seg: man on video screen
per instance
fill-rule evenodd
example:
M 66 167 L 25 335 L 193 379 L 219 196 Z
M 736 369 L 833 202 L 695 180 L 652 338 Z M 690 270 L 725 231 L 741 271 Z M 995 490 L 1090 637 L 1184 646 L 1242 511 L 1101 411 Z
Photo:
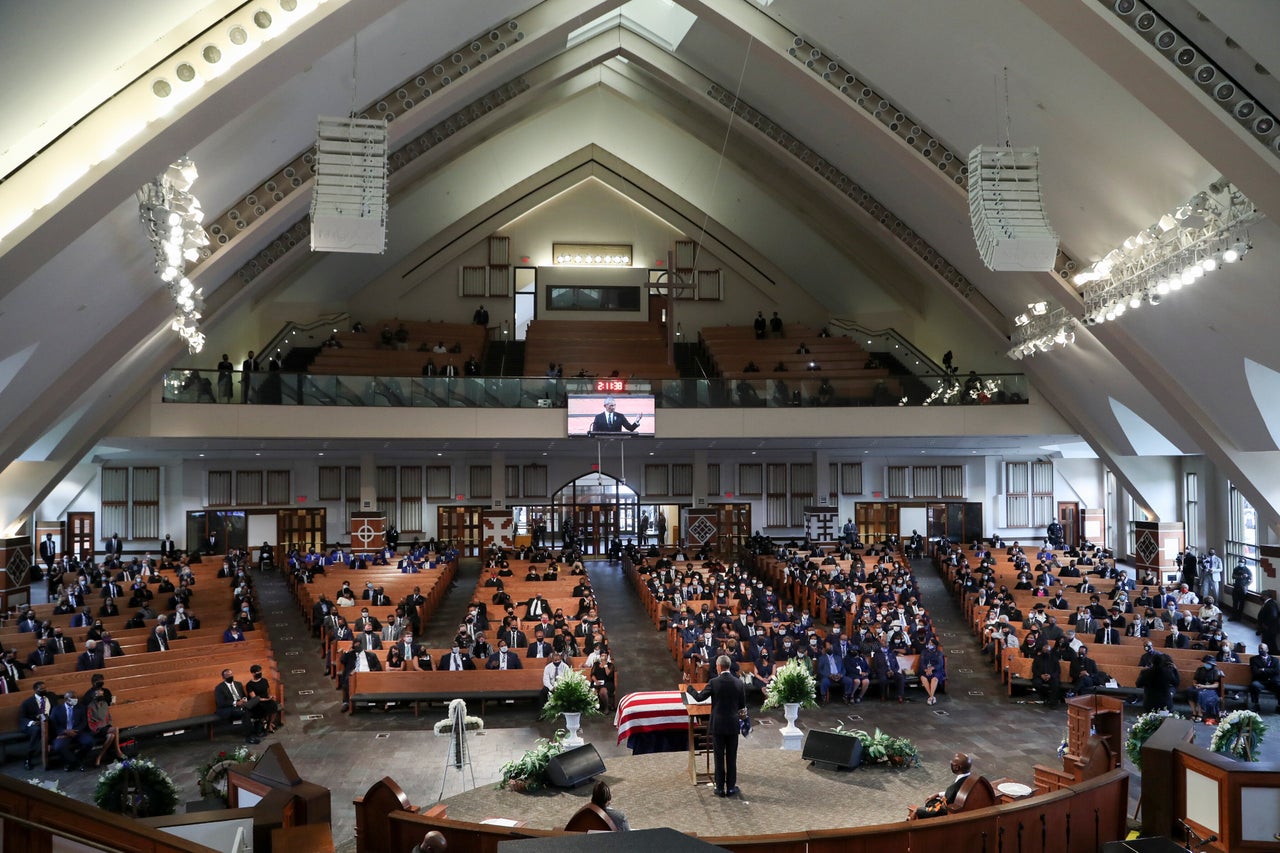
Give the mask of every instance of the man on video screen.
M 629 432 L 634 432 L 639 426 L 642 415 L 637 415 L 635 422 L 629 422 L 625 415 L 615 412 L 616 400 L 611 396 L 605 399 L 603 404 L 604 410 L 595 416 L 592 428 L 592 433 L 618 433 L 625 429 Z

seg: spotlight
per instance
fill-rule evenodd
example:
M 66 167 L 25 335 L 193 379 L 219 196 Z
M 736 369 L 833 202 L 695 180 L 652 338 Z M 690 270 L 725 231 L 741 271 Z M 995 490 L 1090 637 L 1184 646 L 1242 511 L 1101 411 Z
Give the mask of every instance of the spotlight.
M 1048 309 L 1047 302 L 1043 301 L 1029 304 L 1032 313 L 1036 316 L 1042 316 L 1047 313 Z
M 1158 306 L 1161 302 L 1161 297 L 1158 291 L 1148 293 L 1146 298 L 1149 305 L 1154 306 Z M 1166 291 L 1167 293 L 1167 286 Z
M 1167 213 L 1162 215 L 1158 222 L 1158 226 L 1163 232 L 1167 232 L 1177 227 L 1177 222 L 1173 216 Z
M 1136 293 L 1129 299 L 1129 308 L 1136 309 L 1140 307 L 1142 303 L 1141 297 Z
M 1223 262 L 1229 264 L 1234 263 L 1239 260 L 1240 254 L 1238 250 L 1233 247 L 1227 249 L 1223 254 Z
M 1025 312 L 1016 316 L 1014 319 L 1016 326 L 1024 326 L 1029 324 L 1030 320 L 1029 316 Z

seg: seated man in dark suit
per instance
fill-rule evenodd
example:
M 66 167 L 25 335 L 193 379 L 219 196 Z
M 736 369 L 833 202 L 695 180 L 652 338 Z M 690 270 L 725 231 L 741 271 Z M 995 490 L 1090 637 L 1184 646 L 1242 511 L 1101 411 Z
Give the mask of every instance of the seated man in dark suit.
M 946 815 L 949 807 L 953 804 L 964 782 L 971 774 L 972 763 L 970 757 L 963 753 L 957 753 L 953 758 L 950 766 L 956 777 L 946 790 L 930 796 L 922 807 L 908 806 L 909 818 L 921 819 Z
M 454 645 L 449 652 L 441 655 L 436 669 L 443 671 L 475 670 L 476 666 L 469 653 Z
M 86 723 L 84 709 L 77 707 L 78 700 L 74 692 L 68 691 L 64 697 L 64 703 L 54 708 L 49 717 L 50 750 L 58 753 L 63 760 L 65 768 L 69 770 L 80 769 L 85 757 L 94 743 Z
M 229 721 L 242 719 L 248 717 L 250 708 L 250 698 L 242 683 L 235 681 L 232 669 L 222 670 L 222 681 L 215 688 L 215 714 L 221 718 Z M 250 725 L 246 739 L 247 743 L 255 744 L 261 743 L 254 726 Z
M 1170 634 L 1166 637 L 1164 645 L 1166 648 L 1181 649 L 1186 649 L 1190 648 L 1190 639 L 1188 635 L 1183 633 L 1179 630 L 1178 625 L 1175 623 L 1170 626 Z
M 498 647 L 498 651 L 489 656 L 485 666 L 490 670 L 521 669 L 523 665 L 518 655 L 510 651 L 508 644 L 505 640 L 500 640 Z
M 881 643 L 872 649 L 870 662 L 872 679 L 879 685 L 882 699 L 889 699 L 891 695 L 895 695 L 899 703 L 904 702 L 905 676 L 902 672 L 895 653 L 887 645 L 887 639 L 882 638 Z

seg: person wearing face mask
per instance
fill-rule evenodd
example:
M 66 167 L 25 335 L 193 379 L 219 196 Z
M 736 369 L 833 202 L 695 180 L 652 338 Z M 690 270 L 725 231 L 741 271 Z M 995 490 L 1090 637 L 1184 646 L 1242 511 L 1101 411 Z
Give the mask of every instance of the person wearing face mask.
M 250 712 L 257 726 L 266 733 L 274 733 L 283 720 L 278 704 L 272 697 L 270 684 L 263 673 L 263 668 L 259 663 L 250 667 L 251 678 L 245 685 L 247 694 L 249 698 Z
M 222 673 L 222 680 L 215 688 L 215 714 L 225 720 L 232 721 L 244 719 L 248 714 L 249 697 L 243 684 L 235 681 L 233 672 L 226 668 Z M 249 725 L 245 743 L 256 744 L 261 743 L 253 726 Z
M 78 700 L 73 692 L 68 691 L 64 695 L 64 702 L 53 709 L 49 719 L 51 750 L 56 751 L 62 759 L 66 770 L 73 771 L 82 769 L 83 762 L 93 744 L 92 736 L 89 732 L 86 724 L 84 710 L 78 706 Z
M 919 665 L 920 681 L 927 694 L 927 704 L 932 705 L 936 704 L 936 693 L 940 686 L 945 688 L 946 677 L 945 666 L 945 657 L 934 640 L 930 639 L 926 643 L 924 650 L 920 655 Z
M 476 666 L 470 654 L 455 643 L 450 650 L 441 656 L 438 662 L 437 669 L 447 671 L 475 670 Z
M 497 652 L 489 656 L 485 666 L 489 670 L 507 670 L 522 669 L 522 664 L 519 656 L 510 651 L 507 641 L 500 639 Z

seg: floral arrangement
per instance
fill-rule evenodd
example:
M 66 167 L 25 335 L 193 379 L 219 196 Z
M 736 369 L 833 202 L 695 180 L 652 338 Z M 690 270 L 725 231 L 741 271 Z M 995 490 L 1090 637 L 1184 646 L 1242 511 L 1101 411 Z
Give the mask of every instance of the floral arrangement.
M 29 784 L 64 796 L 69 796 L 61 787 L 59 781 L 55 779 L 53 780 L 45 781 L 35 778 L 30 778 L 25 781 Z
M 240 745 L 230 752 L 221 751 L 214 757 L 197 768 L 196 775 L 201 796 L 217 796 L 226 801 L 228 796 L 226 778 L 229 769 L 238 764 L 257 762 L 258 758 L 246 745 Z
M 802 707 L 810 709 L 818 707 L 816 700 L 816 680 L 813 674 L 802 664 L 794 658 L 776 669 L 765 699 L 760 710 L 767 710 L 781 707 L 787 704 L 798 704 Z
M 1141 768 L 1141 750 L 1143 745 L 1156 731 L 1166 718 L 1184 719 L 1181 715 L 1172 715 L 1158 711 L 1144 714 L 1139 716 L 1130 727 L 1125 744 L 1125 752 L 1131 762 L 1137 767 Z
M 443 735 L 452 733 L 453 729 L 453 719 L 446 718 L 438 721 L 432 726 L 436 735 Z M 484 720 L 478 717 L 467 715 L 464 720 L 464 726 L 467 731 L 479 731 L 484 729 Z
M 1258 752 L 1267 728 L 1259 714 L 1253 711 L 1242 710 L 1232 712 L 1222 719 L 1213 733 L 1209 748 L 1214 752 L 1232 757 L 1237 760 L 1254 762 L 1258 761 Z
M 534 746 L 520 757 L 503 765 L 500 769 L 501 779 L 498 785 L 500 789 L 509 789 L 521 792 L 535 792 L 547 784 L 547 768 L 551 759 L 564 751 L 564 741 L 567 736 L 567 731 L 558 729 L 551 739 L 540 738 L 535 741 Z
M 464 700 L 459 698 L 451 701 L 448 707 L 448 716 L 444 719 L 436 722 L 433 727 L 435 734 L 440 735 L 452 733 L 456 716 L 460 713 L 464 720 L 464 730 L 469 731 L 477 731 L 485 729 L 483 719 L 466 714 L 466 705 Z
M 835 734 L 858 738 L 862 743 L 864 761 L 874 764 L 888 764 L 899 767 L 913 767 L 919 765 L 918 748 L 907 738 L 893 736 L 883 732 L 877 727 L 872 735 L 861 729 L 845 729 L 841 723 L 831 730 Z
M 598 695 L 584 675 L 576 670 L 570 670 L 559 677 L 550 690 L 549 695 L 540 715 L 540 719 L 552 719 L 564 713 L 577 713 L 587 715 L 602 715 L 600 708 Z
M 149 817 L 170 815 L 175 812 L 179 799 L 178 789 L 168 774 L 153 762 L 147 759 L 127 759 L 108 768 L 99 776 L 94 793 L 94 801 L 97 806 L 111 812 L 137 817 Z

